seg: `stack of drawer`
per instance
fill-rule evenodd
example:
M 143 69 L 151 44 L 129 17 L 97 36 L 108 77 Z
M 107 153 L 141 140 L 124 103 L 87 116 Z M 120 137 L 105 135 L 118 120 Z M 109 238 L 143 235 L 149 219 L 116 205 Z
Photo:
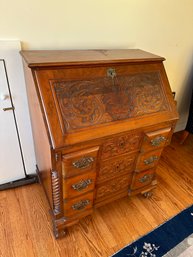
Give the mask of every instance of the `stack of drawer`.
M 133 172 L 134 167 L 137 154 L 139 150 L 141 138 L 141 133 L 129 133 L 117 136 L 112 138 L 105 140 L 101 146 L 100 162 L 96 185 L 96 196 L 95 203 L 98 207 L 106 202 L 112 201 L 112 199 L 120 198 L 120 195 L 123 196 L 127 195 L 129 186 L 131 184 Z
M 94 197 L 94 193 L 96 177 L 96 168 L 97 158 L 99 147 L 94 147 L 88 149 L 76 152 L 69 154 L 63 156 L 63 163 L 62 161 L 63 167 L 63 188 L 64 210 L 64 214 L 66 218 L 69 218 L 79 216 L 84 216 L 89 214 L 92 210 L 93 203 Z
M 143 138 L 143 141 L 140 149 L 140 153 L 138 156 L 134 173 L 130 189 L 131 189 L 131 194 L 135 189 L 138 193 L 137 189 L 141 190 L 141 188 L 146 186 L 152 183 L 153 179 L 155 184 L 157 182 L 154 180 L 155 176 L 155 169 L 161 155 L 162 151 L 165 146 L 169 144 L 172 133 L 171 127 L 167 127 L 169 128 L 166 128 L 150 132 L 146 132 Z
M 92 207 L 95 206 L 97 207 L 103 205 L 103 204 L 127 195 L 138 193 L 146 189 L 148 191 L 155 186 L 156 182 L 155 177 L 155 170 L 163 149 L 169 142 L 172 134 L 171 127 L 169 127 L 153 131 L 122 134 L 111 138 L 101 140 L 101 145 L 74 152 L 69 154 L 63 155 L 63 159 L 62 163 L 63 167 L 63 188 L 64 214 L 66 218 L 70 219 L 76 217 L 77 218 L 87 215 L 92 212 Z

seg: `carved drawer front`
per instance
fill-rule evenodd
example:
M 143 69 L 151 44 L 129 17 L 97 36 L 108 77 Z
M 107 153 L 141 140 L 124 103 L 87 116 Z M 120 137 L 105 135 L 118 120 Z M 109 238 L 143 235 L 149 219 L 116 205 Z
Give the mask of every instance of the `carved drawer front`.
M 96 176 L 96 172 L 88 172 L 90 173 L 85 173 L 74 177 L 68 178 L 63 181 L 63 197 L 64 199 L 68 198 L 72 198 L 80 195 L 90 191 L 94 189 L 95 185 Z
M 132 190 L 140 188 L 148 185 L 152 182 L 155 177 L 155 168 L 151 169 L 150 169 L 139 173 L 135 172 L 132 180 L 131 188 Z
M 103 145 L 102 148 L 101 159 L 106 159 L 122 154 L 136 151 L 139 149 L 141 138 L 141 134 L 139 133 L 128 133 L 130 134 L 125 134 L 114 137 L 106 140 Z
M 136 166 L 135 171 L 140 172 L 138 171 L 146 170 L 150 168 L 152 168 L 156 166 L 158 162 L 163 149 L 157 149 L 159 150 L 149 152 L 142 154 L 139 155 Z
M 133 169 L 136 156 L 136 154 L 125 154 L 127 155 L 123 155 L 120 157 L 116 157 L 110 160 L 106 160 L 101 162 L 99 173 L 97 180 L 97 183 L 99 183 L 110 179 L 114 177 L 119 176 L 125 173 L 130 173 Z
M 93 192 L 89 192 L 89 193 L 83 195 L 69 200 L 64 200 L 64 216 L 67 217 L 79 215 L 81 215 L 86 211 L 89 209 L 91 209 L 93 205 Z
M 96 167 L 97 156 L 99 147 L 94 147 L 89 149 L 88 149 L 77 152 L 72 153 L 64 155 L 63 158 L 62 164 L 63 176 L 65 177 L 69 177 L 81 174 L 85 172 L 91 171 L 95 171 Z
M 166 129 L 161 129 L 156 131 L 148 132 L 145 134 L 143 142 L 141 148 L 141 152 L 145 152 L 153 150 L 157 148 L 163 147 L 168 144 L 169 140 L 170 142 L 171 132 L 171 128 L 164 128 Z
M 96 190 L 96 198 L 105 198 L 113 194 L 121 192 L 126 188 L 128 188 L 128 186 L 131 182 L 132 176 L 131 172 L 130 174 L 128 174 L 119 178 L 112 180 L 109 181 L 105 183 L 99 185 Z

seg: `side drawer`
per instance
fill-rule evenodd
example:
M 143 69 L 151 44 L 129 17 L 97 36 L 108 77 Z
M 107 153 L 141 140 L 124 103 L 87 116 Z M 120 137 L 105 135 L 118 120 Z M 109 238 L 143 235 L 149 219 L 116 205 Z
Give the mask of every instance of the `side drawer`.
M 67 217 L 77 216 L 81 215 L 82 216 L 84 212 L 92 208 L 93 204 L 93 192 L 89 192 L 89 193 L 83 195 L 75 198 L 73 199 L 68 200 L 64 200 L 64 216 Z
M 158 148 L 162 148 L 170 142 L 170 139 L 172 135 L 170 126 L 167 128 L 166 128 L 150 132 L 145 133 L 145 135 L 142 144 L 141 148 L 141 152 L 145 152 L 155 150 Z
M 85 172 L 91 171 L 95 171 L 96 168 L 97 156 L 99 148 L 100 147 L 95 147 L 72 153 L 64 155 L 62 158 L 62 169 L 63 175 L 65 178 L 75 176 L 81 174 Z
M 155 177 L 155 168 L 151 169 L 138 173 L 139 172 L 136 172 L 134 173 L 132 181 L 131 188 L 132 190 L 136 189 L 141 188 L 148 185 L 152 182 Z
M 161 155 L 163 149 L 158 149 L 155 151 L 153 151 L 142 154 L 139 154 L 136 166 L 135 171 L 139 172 L 140 171 L 146 170 L 152 168 L 156 166 L 158 162 Z
M 90 172 L 88 173 L 84 173 L 84 174 L 69 178 L 64 179 L 63 182 L 63 199 L 76 197 L 80 195 L 88 192 L 94 189 L 95 185 L 96 176 L 96 172 Z

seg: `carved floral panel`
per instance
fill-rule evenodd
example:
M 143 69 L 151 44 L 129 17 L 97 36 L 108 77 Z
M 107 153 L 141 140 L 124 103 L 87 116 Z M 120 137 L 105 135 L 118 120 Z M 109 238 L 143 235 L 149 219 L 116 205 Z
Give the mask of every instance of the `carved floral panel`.
M 128 175 L 129 176 L 124 176 L 118 179 L 110 181 L 107 182 L 109 183 L 104 184 L 99 187 L 98 188 L 96 192 L 96 198 L 105 197 L 111 194 L 112 193 L 120 191 L 129 185 L 131 178 L 131 174 L 130 176 Z
M 148 72 L 148 73 L 128 75 L 126 76 L 117 76 L 113 79 L 106 77 L 87 80 L 66 81 L 62 80 L 50 80 L 52 90 L 60 118 L 60 121 L 67 131 L 78 129 L 100 124 L 127 119 L 133 117 L 142 116 L 148 114 L 164 111 L 168 109 L 168 105 L 162 89 L 162 83 L 158 72 Z
M 122 154 L 129 152 L 137 151 L 139 148 L 141 140 L 141 134 L 133 133 L 128 133 L 130 134 L 126 134 L 118 136 L 108 139 L 103 143 L 101 153 L 101 159 L 105 159 Z
M 99 172 L 99 175 L 97 180 L 100 181 L 108 179 L 111 177 L 115 176 L 120 175 L 125 172 L 129 172 L 132 170 L 134 163 L 136 155 L 127 155 L 121 158 L 119 158 L 114 160 L 102 162 L 101 165 Z

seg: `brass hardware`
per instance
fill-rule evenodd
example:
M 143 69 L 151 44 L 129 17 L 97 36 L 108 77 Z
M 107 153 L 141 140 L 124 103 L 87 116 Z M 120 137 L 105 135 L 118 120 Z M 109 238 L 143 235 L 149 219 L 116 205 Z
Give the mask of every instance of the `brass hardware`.
M 145 164 L 147 165 L 151 164 L 155 161 L 159 159 L 159 157 L 157 156 L 151 156 L 151 157 L 145 160 L 144 161 Z
M 120 148 L 124 148 L 125 146 L 125 142 L 121 141 L 122 142 L 118 142 L 120 143 L 118 144 Z
M 3 112 L 4 111 L 14 110 L 14 107 L 10 107 L 6 108 L 3 108 Z
M 82 201 L 75 203 L 76 204 L 72 205 L 72 209 L 75 210 L 81 210 L 85 208 L 86 206 L 90 204 L 90 200 L 80 200 Z
M 88 180 L 83 180 L 77 183 L 72 185 L 72 188 L 75 190 L 80 191 L 84 189 L 89 186 L 92 182 L 92 179 L 86 179 Z
M 60 153 L 55 153 L 55 159 L 57 163 L 60 159 Z
M 116 75 L 116 70 L 113 68 L 109 68 L 107 71 L 107 76 L 112 78 L 113 79 Z
M 82 169 L 89 167 L 94 160 L 94 158 L 92 157 L 85 157 L 83 158 L 82 158 L 76 161 L 72 162 L 72 164 L 75 168 Z
M 167 140 L 166 139 L 164 136 L 159 136 L 151 140 L 151 145 L 154 146 L 159 146 L 160 144 L 161 143 Z
M 143 194 L 145 198 L 149 198 L 154 194 L 150 191 L 149 191 L 147 192 L 146 192 Z
M 138 180 L 142 183 L 145 183 L 151 180 L 153 176 L 153 174 L 149 175 L 150 174 L 146 175 L 145 175 L 141 178 Z

